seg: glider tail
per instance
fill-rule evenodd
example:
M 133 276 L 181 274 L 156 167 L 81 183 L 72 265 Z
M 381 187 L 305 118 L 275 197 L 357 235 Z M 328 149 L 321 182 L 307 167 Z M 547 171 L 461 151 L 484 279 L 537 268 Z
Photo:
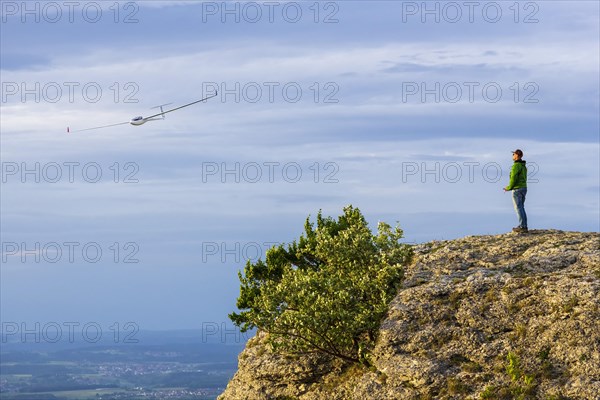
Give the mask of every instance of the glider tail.
M 159 108 L 161 112 L 161 114 L 159 114 L 161 117 L 161 119 L 165 119 L 165 117 L 163 107 L 169 105 L 173 103 L 167 103 L 165 104 L 160 105 L 153 107 L 152 108 L 152 109 L 156 109 Z

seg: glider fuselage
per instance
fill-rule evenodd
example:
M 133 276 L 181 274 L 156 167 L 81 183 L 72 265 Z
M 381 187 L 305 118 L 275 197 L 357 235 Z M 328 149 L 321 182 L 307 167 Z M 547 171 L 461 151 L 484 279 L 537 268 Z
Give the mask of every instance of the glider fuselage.
M 143 124 L 148 121 L 141 116 L 139 116 L 130 120 L 130 124 L 136 126 L 138 126 Z

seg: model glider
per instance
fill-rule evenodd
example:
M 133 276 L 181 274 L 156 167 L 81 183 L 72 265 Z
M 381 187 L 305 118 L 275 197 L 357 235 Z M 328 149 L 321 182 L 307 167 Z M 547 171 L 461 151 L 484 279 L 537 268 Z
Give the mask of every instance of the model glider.
M 160 108 L 160 113 L 155 114 L 147 117 L 139 116 L 135 117 L 128 121 L 118 123 L 83 129 L 75 130 L 71 131 L 69 127 L 67 127 L 67 133 L 79 132 L 99 129 L 128 124 L 135 126 L 139 126 L 151 121 L 161 120 L 165 119 L 165 114 L 202 102 L 207 100 L 218 95 L 215 90 L 215 94 L 193 102 L 174 108 L 167 110 L 163 110 L 163 106 L 164 107 L 173 103 L 169 103 L 154 107 L 152 108 Z

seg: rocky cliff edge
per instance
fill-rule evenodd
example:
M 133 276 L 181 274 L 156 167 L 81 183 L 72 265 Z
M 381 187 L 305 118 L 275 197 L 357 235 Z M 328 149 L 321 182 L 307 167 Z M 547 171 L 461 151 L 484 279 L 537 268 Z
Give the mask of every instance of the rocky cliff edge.
M 249 341 L 239 357 L 239 369 L 219 400 L 252 400 L 275 399 L 283 400 L 503 399 L 600 399 L 600 234 L 537 229 L 527 234 L 506 234 L 494 236 L 474 236 L 456 240 L 431 242 L 415 246 L 415 257 L 406 269 L 404 282 L 381 325 L 378 338 L 371 357 L 372 367 L 353 365 L 319 355 L 288 356 L 272 353 L 264 343 L 265 333 L 260 333 Z

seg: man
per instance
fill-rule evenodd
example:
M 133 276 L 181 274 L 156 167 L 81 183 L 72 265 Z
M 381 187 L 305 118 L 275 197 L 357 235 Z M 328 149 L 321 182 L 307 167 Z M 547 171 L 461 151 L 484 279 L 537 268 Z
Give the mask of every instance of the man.
M 504 191 L 512 191 L 513 204 L 518 217 L 519 225 L 512 230 L 515 232 L 528 232 L 527 221 L 527 216 L 524 208 L 524 204 L 527 191 L 527 174 L 526 161 L 522 160 L 523 152 L 519 149 L 512 152 L 512 157 L 514 161 L 510 174 L 510 178 L 508 186 L 504 188 Z

